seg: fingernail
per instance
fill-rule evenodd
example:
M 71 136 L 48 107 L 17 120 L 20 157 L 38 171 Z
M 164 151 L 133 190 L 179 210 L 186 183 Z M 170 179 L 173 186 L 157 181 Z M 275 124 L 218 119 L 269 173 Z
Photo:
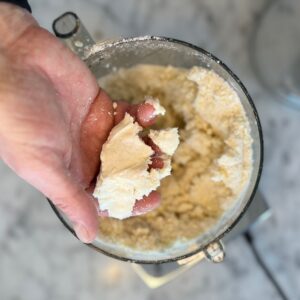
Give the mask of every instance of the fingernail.
M 86 243 L 91 243 L 93 240 L 93 238 L 90 233 L 87 229 L 83 224 L 77 223 L 76 225 L 75 223 L 74 229 L 78 238 L 83 242 Z
M 157 114 L 153 106 L 147 103 L 146 103 L 142 105 L 138 108 L 138 115 L 143 122 L 148 122 L 154 120 L 157 115 Z

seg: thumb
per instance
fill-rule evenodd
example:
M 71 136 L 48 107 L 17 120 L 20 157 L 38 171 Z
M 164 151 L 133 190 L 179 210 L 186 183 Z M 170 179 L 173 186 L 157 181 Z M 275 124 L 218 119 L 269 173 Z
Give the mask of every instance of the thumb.
M 90 243 L 96 238 L 98 229 L 98 213 L 95 200 L 91 195 L 87 193 L 84 189 L 74 178 L 66 168 L 62 167 L 57 167 L 46 165 L 44 163 L 42 170 L 40 166 L 38 169 L 44 171 L 34 172 L 26 172 L 26 175 L 19 172 L 19 175 L 29 182 L 44 194 L 56 206 L 69 218 L 73 225 L 78 238 L 85 243 Z
M 96 239 L 98 228 L 98 213 L 93 198 L 83 190 L 79 190 L 75 187 L 73 188 L 69 188 L 62 196 L 50 198 L 50 201 L 62 211 L 63 211 L 73 224 L 75 232 L 77 236 L 83 243 L 89 243 Z

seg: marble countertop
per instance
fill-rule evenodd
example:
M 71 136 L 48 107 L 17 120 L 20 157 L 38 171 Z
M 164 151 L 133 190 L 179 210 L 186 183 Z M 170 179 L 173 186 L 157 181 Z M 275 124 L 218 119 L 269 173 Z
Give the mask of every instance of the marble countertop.
M 183 0 L 109 0 L 63 0 L 59 1 L 31 0 L 33 13 L 42 26 L 50 30 L 52 20 L 62 13 L 71 10 L 79 15 L 96 40 L 103 37 L 132 36 L 150 34 L 174 37 L 199 45 L 217 56 L 233 69 L 244 83 L 252 96 L 259 112 L 264 132 L 265 148 L 265 163 L 260 188 L 272 208 L 273 217 L 253 230 L 256 246 L 287 295 L 289 299 L 300 299 L 300 243 L 299 239 L 300 217 L 298 206 L 300 194 L 300 141 L 299 137 L 300 113 L 278 103 L 268 96 L 256 80 L 249 61 L 249 39 L 258 15 L 266 1 L 228 0 L 217 1 Z M 239 237 L 227 245 L 227 257 L 224 263 L 217 265 L 203 262 L 169 284 L 156 290 L 149 290 L 127 264 L 116 261 L 99 254 L 82 245 L 65 230 L 41 195 L 11 172 L 4 164 L 0 163 L 0 298 L 4 300 L 101 299 L 165 299 L 224 299 L 255 299 L 274 300 L 280 298 L 260 268 L 243 238 Z

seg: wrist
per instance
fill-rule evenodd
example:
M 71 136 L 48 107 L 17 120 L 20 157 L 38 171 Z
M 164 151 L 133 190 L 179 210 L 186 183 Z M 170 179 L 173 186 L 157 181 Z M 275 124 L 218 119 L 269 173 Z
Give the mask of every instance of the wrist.
M 0 2 L 0 37 L 1 35 L 0 44 L 0 49 L 5 49 L 9 47 L 16 40 L 29 28 L 33 26 L 37 26 L 38 24 L 28 11 L 22 8 L 10 3 Z

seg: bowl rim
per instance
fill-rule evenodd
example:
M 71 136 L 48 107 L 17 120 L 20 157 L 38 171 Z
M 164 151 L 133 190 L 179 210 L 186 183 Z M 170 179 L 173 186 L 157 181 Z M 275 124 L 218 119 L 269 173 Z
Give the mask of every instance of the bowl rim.
M 119 256 L 106 251 L 90 243 L 84 244 L 99 252 L 108 256 L 122 261 L 140 264 L 158 264 L 174 262 L 192 256 L 205 249 L 206 246 L 214 242 L 218 241 L 226 234 L 232 230 L 246 212 L 252 201 L 257 190 L 262 173 L 264 156 L 264 149 L 263 134 L 261 124 L 258 113 L 251 96 L 246 88 L 236 74 L 221 60 L 209 52 L 199 47 L 187 42 L 178 39 L 161 36 L 150 36 L 146 35 L 146 36 L 124 38 L 114 41 L 102 42 L 100 40 L 101 50 L 121 44 L 139 41 L 147 41 L 151 40 L 158 41 L 165 41 L 186 46 L 199 52 L 208 57 L 218 64 L 235 80 L 245 95 L 252 109 L 256 123 L 259 136 L 260 155 L 257 175 L 249 199 L 245 202 L 244 206 L 239 213 L 228 226 L 225 230 L 224 230 L 216 237 L 209 239 L 206 245 L 200 247 L 183 255 L 171 258 L 152 260 L 147 260 L 137 259 Z M 48 197 L 47 199 L 50 205 L 56 215 L 66 228 L 78 239 L 77 235 L 73 229 L 65 220 L 59 211 L 54 205 Z M 93 55 L 98 43 L 92 47 L 90 52 L 88 53 L 87 58 Z

